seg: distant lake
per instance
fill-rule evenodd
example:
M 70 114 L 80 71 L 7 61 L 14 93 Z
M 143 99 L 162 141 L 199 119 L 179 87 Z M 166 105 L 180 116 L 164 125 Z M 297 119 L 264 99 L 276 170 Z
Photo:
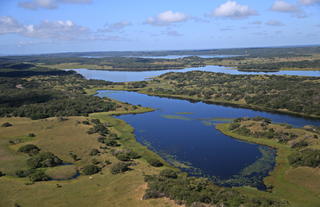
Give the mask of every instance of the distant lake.
M 247 75 L 265 74 L 268 75 L 287 75 L 310 76 L 320 76 L 320 71 L 283 71 L 267 73 L 263 72 L 242 72 L 234 69 L 228 68 L 221 66 L 206 66 L 204 67 L 191 68 L 181 69 L 166 70 L 154 71 L 143 71 L 139 72 L 133 71 L 127 72 L 129 71 L 114 71 L 100 70 L 78 69 L 71 69 L 82 75 L 88 79 L 94 79 L 110 81 L 117 82 L 142 81 L 152 77 L 158 76 L 170 72 L 183 72 L 194 71 L 198 70 L 199 71 L 216 72 L 229 74 L 242 75 L 246 74 Z
M 202 58 L 222 58 L 233 57 L 237 57 L 240 55 L 167 55 L 163 56 L 121 56 L 120 57 L 124 57 L 141 58 L 159 59 L 175 59 L 187 57 L 196 56 Z M 89 58 L 98 58 L 115 57 L 119 57 L 119 56 L 82 56 L 80 57 Z
M 320 120 L 307 119 L 288 115 L 258 111 L 253 110 L 205 103 L 201 102 L 194 103 L 184 100 L 164 98 L 142 94 L 135 92 L 102 90 L 97 92 L 99 97 L 107 97 L 132 104 L 155 108 L 157 111 L 142 114 L 130 115 L 122 115 L 118 117 L 128 123 L 135 128 L 135 133 L 137 141 L 147 146 L 156 152 L 165 159 L 172 163 L 172 158 L 179 162 L 188 164 L 193 168 L 181 168 L 185 171 L 192 175 L 201 175 L 209 177 L 213 176 L 218 177 L 223 180 L 229 179 L 238 174 L 244 169 L 262 157 L 261 145 L 241 141 L 225 135 L 215 128 L 215 124 L 224 122 L 234 118 L 261 116 L 272 119 L 275 122 L 287 123 L 296 127 L 300 127 L 306 125 L 320 125 Z M 274 164 L 275 151 L 270 152 L 273 157 L 271 161 Z M 273 165 L 269 165 L 267 172 L 273 169 Z M 263 147 L 269 150 L 272 150 L 268 147 Z M 262 184 L 262 176 L 260 180 Z

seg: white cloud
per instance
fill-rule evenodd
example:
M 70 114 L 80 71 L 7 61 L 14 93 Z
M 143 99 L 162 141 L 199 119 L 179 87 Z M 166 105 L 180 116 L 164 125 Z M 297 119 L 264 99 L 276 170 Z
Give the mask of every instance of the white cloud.
M 304 5 L 311 5 L 315 4 L 320 3 L 320 0 L 299 0 L 300 3 Z
M 0 35 L 3 34 L 14 33 L 18 33 L 22 31 L 23 31 L 23 26 L 17 22 L 14 18 L 7 16 L 1 16 L 0 19 Z
M 44 21 L 37 25 L 23 25 L 18 22 L 14 18 L 6 16 L 2 16 L 0 19 L 0 34 L 7 34 L 14 33 L 19 34 L 23 36 L 35 38 L 45 39 L 49 39 L 68 40 L 79 39 L 89 35 L 89 29 L 85 27 L 80 26 L 69 20 L 63 21 Z
M 289 3 L 282 0 L 277 0 L 277 2 L 276 0 L 272 6 L 271 10 L 273 11 L 282 12 L 287 12 L 291 13 L 293 12 L 297 12 L 300 10 L 294 5 Z
M 29 25 L 25 26 L 25 31 L 24 29 L 23 35 L 30 37 L 48 39 L 69 40 L 78 39 L 85 36 L 86 35 L 88 35 L 89 31 L 87 28 L 77 25 L 73 22 L 69 20 L 65 20 L 67 21 L 44 21 L 42 22 L 38 25 Z
M 284 26 L 286 25 L 281 22 L 277 20 L 269 20 L 271 21 L 267 21 L 266 24 L 266 25 L 273 26 Z
M 223 17 L 232 18 L 236 19 L 245 18 L 249 16 L 257 15 L 257 13 L 256 11 L 249 8 L 249 6 L 245 5 L 238 4 L 236 1 L 227 1 L 227 2 L 221 5 L 212 12 L 212 16 L 219 17 Z
M 145 23 L 156 26 L 166 26 L 173 23 L 183 22 L 187 20 L 188 20 L 188 16 L 186 14 L 178 12 L 174 12 L 169 10 L 170 11 L 166 11 L 162 13 L 161 13 L 154 17 L 149 17 L 146 21 Z
M 132 23 L 127 21 L 119 21 L 121 22 L 117 22 L 109 25 L 107 23 L 104 28 L 99 30 L 99 32 L 117 32 L 121 31 L 125 28 L 132 25 Z
M 67 3 L 80 4 L 78 3 L 85 4 L 90 3 L 93 1 L 91 0 L 31 0 L 29 1 L 24 1 L 19 3 L 18 5 L 23 8 L 28 9 L 34 10 L 41 9 L 54 9 L 58 8 L 58 4 L 63 3 Z
M 63 41 L 78 40 L 90 40 L 94 41 L 98 40 L 107 41 L 128 41 L 128 38 L 124 38 L 120 36 L 114 35 L 105 35 L 98 32 L 92 32 L 89 28 L 78 25 L 71 20 L 59 21 L 43 21 L 39 24 L 35 25 L 34 24 L 26 25 L 20 24 L 18 21 L 11 17 L 5 16 L 0 16 L 0 35 L 9 34 L 17 34 L 22 36 L 36 39 L 46 41 L 53 41 L 58 40 Z M 115 29 L 120 29 L 126 26 L 128 26 L 129 22 L 121 22 L 111 25 Z M 22 45 L 24 44 L 17 43 L 17 45 Z

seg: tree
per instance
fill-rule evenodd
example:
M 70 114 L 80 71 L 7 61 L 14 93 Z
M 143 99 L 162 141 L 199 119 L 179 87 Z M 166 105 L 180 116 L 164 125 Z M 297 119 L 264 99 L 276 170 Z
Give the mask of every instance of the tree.
M 36 155 L 32 157 L 27 160 L 27 165 L 31 168 L 52 167 L 62 164 L 63 162 L 61 159 L 52 153 L 50 152 L 41 152 Z
M 111 173 L 114 174 L 122 173 L 128 171 L 130 168 L 129 169 L 130 163 L 119 162 L 119 163 L 114 164 L 111 168 Z
M 92 175 L 97 173 L 100 172 L 101 168 L 95 165 L 86 165 L 82 170 L 83 174 L 88 175 Z
M 18 152 L 21 152 L 29 154 L 31 157 L 31 155 L 35 155 L 39 153 L 40 149 L 40 148 L 35 145 L 31 144 L 26 144 L 28 145 L 21 146 L 18 150 Z

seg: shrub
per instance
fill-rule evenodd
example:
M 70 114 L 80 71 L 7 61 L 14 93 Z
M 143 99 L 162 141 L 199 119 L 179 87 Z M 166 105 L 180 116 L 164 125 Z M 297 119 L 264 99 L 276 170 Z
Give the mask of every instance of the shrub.
M 21 152 L 26 153 L 30 155 L 35 155 L 39 153 L 40 149 L 40 148 L 35 145 L 31 144 L 26 144 L 28 145 L 21 146 L 18 150 L 18 152 Z
M 89 165 L 85 166 L 82 170 L 83 174 L 88 175 L 92 175 L 97 173 L 100 172 L 101 168 L 97 167 L 99 166 L 93 165 Z
M 229 130 L 233 130 L 239 128 L 240 126 L 240 124 L 238 123 L 231 123 L 229 127 Z
M 7 175 L 1 171 L 0 172 L 0 177 Z
M 86 125 L 90 125 L 90 122 L 86 120 L 81 122 L 83 123 L 82 124 Z
M 29 137 L 35 137 L 37 136 L 33 133 L 29 133 L 28 136 Z
M 42 181 L 46 181 L 50 180 L 50 177 L 46 175 L 43 171 L 38 171 L 40 170 L 36 171 L 35 172 L 30 174 L 29 177 L 29 179 L 33 182 Z
M 116 147 L 121 146 L 117 141 L 113 140 L 106 140 L 105 143 L 107 146 Z
M 123 153 L 118 153 L 115 155 L 118 160 L 123 161 L 130 161 L 131 160 L 129 156 L 127 155 L 129 154 Z
M 111 173 L 114 174 L 122 173 L 127 171 L 130 170 L 129 165 L 130 167 L 130 163 L 119 162 L 119 163 L 114 164 L 111 168 Z
M 121 161 L 130 161 L 132 159 L 137 159 L 141 157 L 139 154 L 130 150 L 120 150 L 116 151 L 112 151 L 114 152 L 112 153 L 115 157 Z
M 293 148 L 298 148 L 305 147 L 309 145 L 308 142 L 307 142 L 303 140 L 303 141 L 298 142 L 293 144 L 292 147 Z
M 62 164 L 63 162 L 61 159 L 52 153 L 50 152 L 41 152 L 36 155 L 32 157 L 27 160 L 27 165 L 32 168 L 50 167 L 53 167 Z
M 11 123 L 7 122 L 4 123 L 0 126 L 4 127 L 8 127 L 13 126 Z
M 34 169 L 30 169 L 28 170 L 17 170 L 15 173 L 17 177 L 21 177 L 20 178 L 29 176 L 30 174 L 35 172 L 35 170 Z
M 288 158 L 290 165 L 297 167 L 298 166 L 302 166 L 315 167 L 313 168 L 320 166 L 320 150 L 309 149 L 305 149 L 305 150 L 299 152 L 295 152 L 289 155 Z
M 178 177 L 177 173 L 173 170 L 169 169 L 165 169 L 160 172 L 160 176 L 168 178 L 176 179 Z
M 89 155 L 91 156 L 95 156 L 99 154 L 100 152 L 100 151 L 96 149 L 93 149 L 91 150 Z
M 163 166 L 163 163 L 159 160 L 154 158 L 151 158 L 147 159 L 147 161 L 150 165 L 155 167 L 159 167 Z

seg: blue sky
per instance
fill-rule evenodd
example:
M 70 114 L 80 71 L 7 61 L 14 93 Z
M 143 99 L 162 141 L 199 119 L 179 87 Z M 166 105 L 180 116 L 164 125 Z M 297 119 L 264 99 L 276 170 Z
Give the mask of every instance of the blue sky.
M 58 52 L 87 51 L 149 50 L 197 49 L 249 47 L 297 45 L 320 44 L 320 0 L 271 0 L 267 1 L 245 0 L 163 0 L 159 1 L 141 0 L 0 0 L 0 54 L 28 54 Z

